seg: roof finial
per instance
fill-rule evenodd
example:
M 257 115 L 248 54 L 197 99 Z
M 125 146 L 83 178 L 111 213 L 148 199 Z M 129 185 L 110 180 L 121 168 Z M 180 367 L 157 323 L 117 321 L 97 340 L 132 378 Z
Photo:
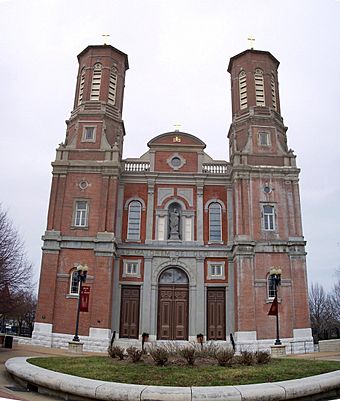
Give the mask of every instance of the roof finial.
M 104 45 L 107 45 L 106 41 L 107 40 L 105 39 L 110 37 L 110 34 L 102 34 L 102 36 L 104 40 Z
M 255 38 L 251 36 L 250 35 L 247 39 L 249 44 L 249 48 L 250 50 L 254 50 Z
M 181 127 L 181 124 L 177 124 L 179 123 L 175 124 L 174 123 L 175 131 L 175 132 L 179 132 L 179 128 Z

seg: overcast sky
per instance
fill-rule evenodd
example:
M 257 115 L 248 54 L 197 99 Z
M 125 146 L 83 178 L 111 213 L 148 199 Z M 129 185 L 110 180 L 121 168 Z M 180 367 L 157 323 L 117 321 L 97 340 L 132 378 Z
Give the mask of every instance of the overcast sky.
M 0 147 L 0 201 L 18 228 L 25 242 L 28 256 L 34 265 L 35 277 L 39 275 L 41 254 L 41 236 L 45 231 L 51 178 L 51 163 L 55 157 L 55 149 L 65 136 L 65 120 L 69 117 L 73 104 L 77 70 L 77 55 L 88 45 L 103 44 L 102 34 L 110 34 L 109 44 L 128 54 L 130 67 L 126 76 L 125 104 L 123 114 L 126 130 L 124 157 L 138 157 L 147 150 L 146 143 L 157 135 L 174 129 L 174 124 L 181 123 L 181 130 L 197 136 L 207 144 L 206 152 L 215 159 L 229 159 L 227 137 L 231 116 L 230 82 L 227 67 L 229 58 L 248 48 L 247 37 L 256 37 L 255 49 L 270 51 L 280 62 L 279 75 L 282 116 L 288 128 L 288 145 L 295 151 L 301 172 L 300 186 L 305 238 L 307 242 L 309 282 L 318 282 L 330 289 L 335 279 L 335 269 L 340 267 L 340 169 L 339 165 L 340 145 L 339 117 L 340 113 L 340 0 L 167 0 L 0 0 L 0 65 L 1 87 L 0 107 L 2 127 Z

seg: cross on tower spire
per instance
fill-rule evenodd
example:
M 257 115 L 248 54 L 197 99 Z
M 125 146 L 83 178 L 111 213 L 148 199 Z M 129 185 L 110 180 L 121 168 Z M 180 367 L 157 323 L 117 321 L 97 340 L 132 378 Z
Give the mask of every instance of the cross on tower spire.
M 104 40 L 104 45 L 107 45 L 106 41 L 107 40 L 105 39 L 110 37 L 110 34 L 102 34 L 102 36 Z
M 174 124 L 175 130 L 175 132 L 179 132 L 179 128 L 181 127 L 181 124 L 177 123 L 178 124 Z
M 249 48 L 249 49 L 254 50 L 255 38 L 251 36 L 250 36 L 246 39 L 248 40 Z

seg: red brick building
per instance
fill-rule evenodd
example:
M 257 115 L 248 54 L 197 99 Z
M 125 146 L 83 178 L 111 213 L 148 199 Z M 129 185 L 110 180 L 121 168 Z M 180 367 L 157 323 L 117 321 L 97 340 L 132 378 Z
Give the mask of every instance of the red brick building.
M 73 338 L 79 287 L 76 271 L 78 264 L 89 266 L 86 284 L 90 291 L 88 312 L 80 312 L 79 334 L 85 349 L 105 350 L 114 333 L 115 340 L 127 344 L 139 341 L 143 332 L 149 333 L 149 340 L 196 340 L 197 334 L 204 333 L 205 340 L 228 341 L 231 333 L 238 347 L 268 348 L 275 338 L 276 318 L 267 314 L 276 292 L 269 277 L 273 266 L 282 270 L 282 278 L 279 290 L 280 334 L 284 344 L 289 344 L 288 352 L 312 347 L 308 307 L 305 255 L 305 243 L 302 232 L 299 190 L 299 172 L 293 152 L 287 146 L 286 128 L 281 117 L 277 69 L 280 63 L 267 51 L 247 50 L 231 58 L 228 69 L 231 76 L 232 120 L 229 132 L 230 161 L 214 160 L 204 152 L 205 144 L 193 135 L 178 131 L 161 134 L 150 140 L 148 152 L 137 159 L 121 159 L 125 132 L 122 116 L 125 76 L 128 65 L 127 55 L 111 46 L 88 46 L 78 57 L 79 69 L 73 110 L 67 123 L 66 140 L 59 146 L 54 166 L 47 227 L 44 238 L 38 309 L 32 342 L 62 348 Z

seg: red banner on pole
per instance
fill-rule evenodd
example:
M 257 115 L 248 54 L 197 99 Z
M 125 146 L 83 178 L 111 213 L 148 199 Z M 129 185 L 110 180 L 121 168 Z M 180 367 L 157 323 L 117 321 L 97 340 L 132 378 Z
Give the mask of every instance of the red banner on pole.
M 90 289 L 92 287 L 88 286 L 82 286 L 80 297 L 80 305 L 79 310 L 82 312 L 88 312 L 89 303 Z
M 269 315 L 275 316 L 278 315 L 278 302 L 277 297 L 276 295 L 273 301 L 269 311 L 268 314 Z

